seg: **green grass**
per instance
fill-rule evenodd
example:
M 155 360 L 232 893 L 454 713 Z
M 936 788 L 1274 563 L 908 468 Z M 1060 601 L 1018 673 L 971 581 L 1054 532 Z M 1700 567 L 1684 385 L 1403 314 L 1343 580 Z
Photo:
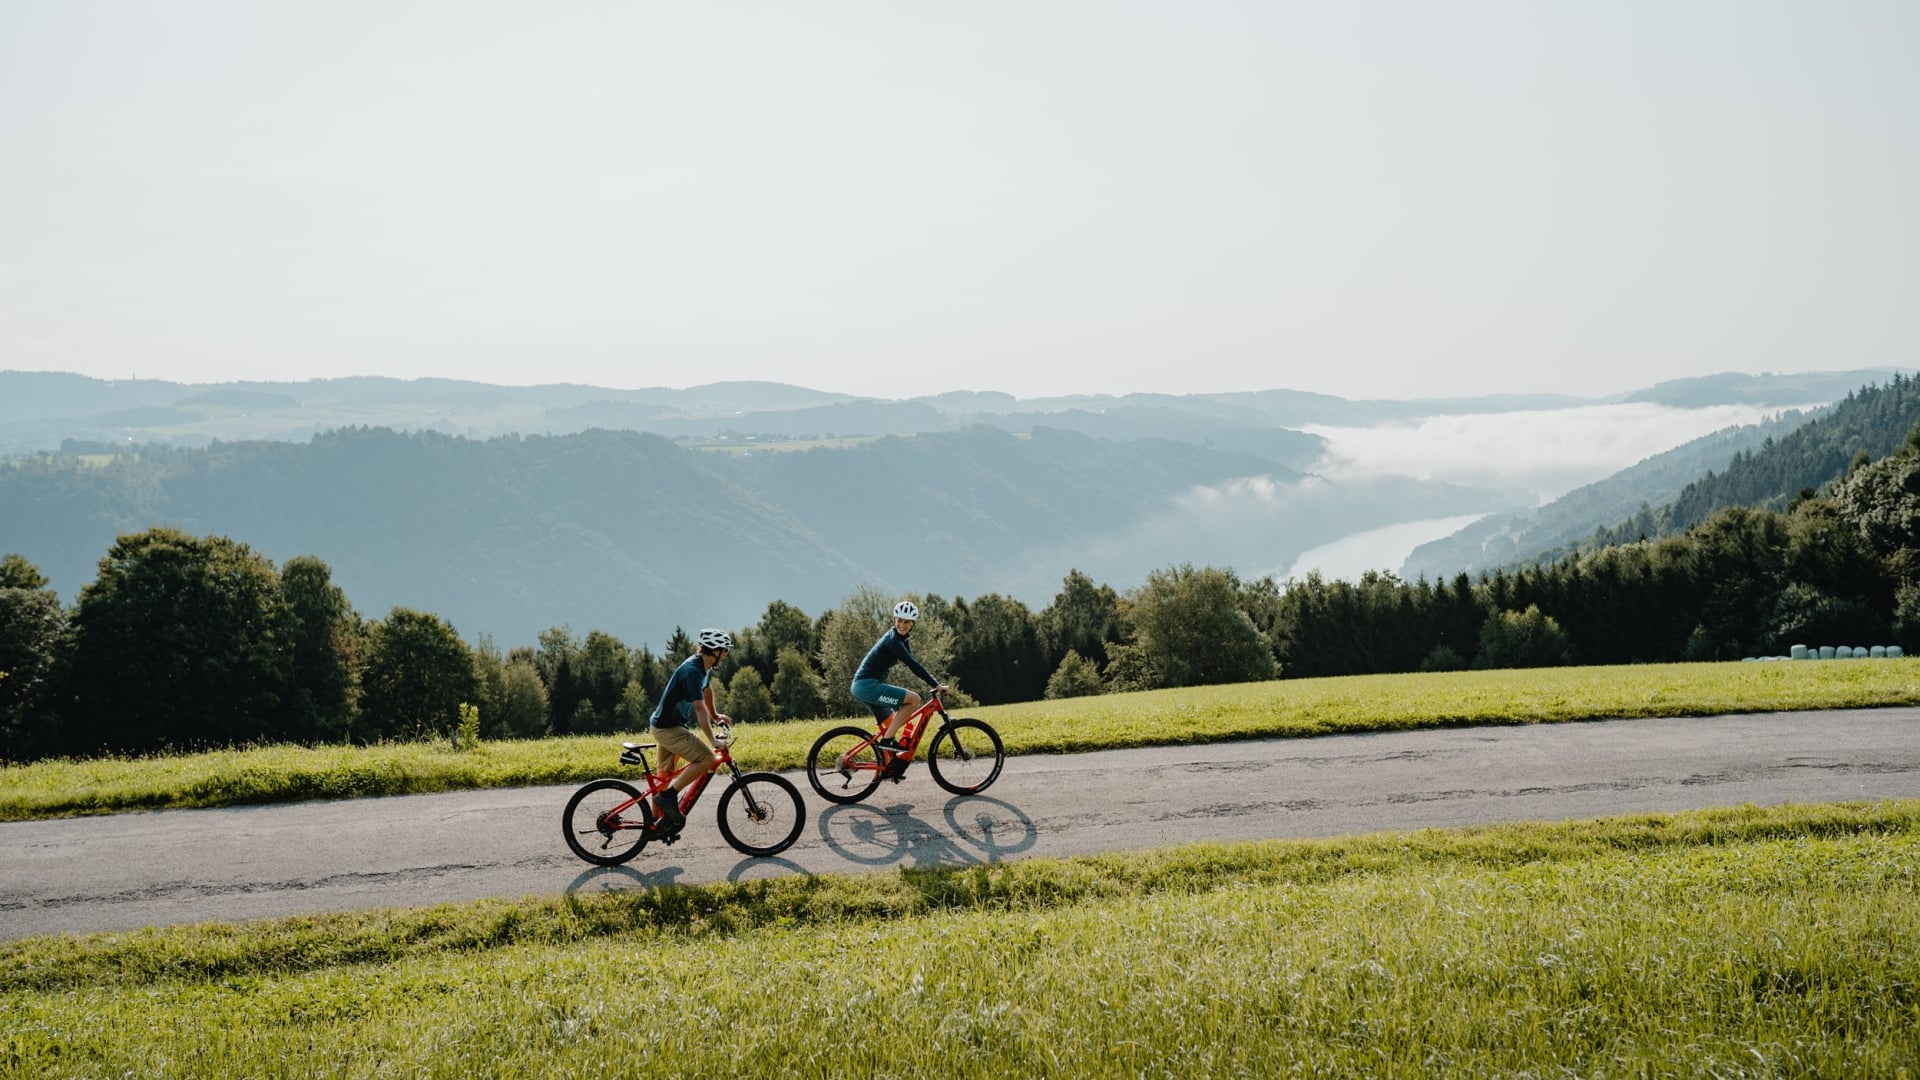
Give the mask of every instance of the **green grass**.
M 775 1076 L 1920 1076 L 1920 801 L 1832 806 L 1759 808 L 1306 841 L 1197 845 L 1129 855 L 688 887 L 0 943 L 0 1076 L 714 1075 Z
M 1003 733 L 1009 753 L 1076 752 L 1109 748 L 1484 724 L 1516 724 L 1594 719 L 1920 704 L 1920 659 L 1854 661 L 1645 665 L 1288 680 L 952 710 L 986 719 Z M 439 742 L 354 748 L 281 746 L 186 755 L 54 761 L 0 767 L 0 821 L 142 809 L 213 806 L 574 782 L 621 771 L 614 760 L 621 735 L 487 743 L 466 753 Z M 813 740 L 837 720 L 742 726 L 737 755 L 746 769 L 799 768 Z

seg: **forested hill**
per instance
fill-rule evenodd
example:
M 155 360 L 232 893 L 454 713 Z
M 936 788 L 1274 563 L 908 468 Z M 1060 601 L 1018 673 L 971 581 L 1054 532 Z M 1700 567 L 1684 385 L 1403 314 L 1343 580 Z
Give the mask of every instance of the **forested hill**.
M 1536 561 L 1549 562 L 1574 552 L 1681 533 L 1730 505 L 1781 511 L 1804 492 L 1819 490 L 1845 475 L 1850 464 L 1861 457 L 1878 460 L 1899 450 L 1920 420 L 1920 381 L 1897 373 L 1885 385 L 1867 385 L 1790 433 L 1734 455 L 1722 472 L 1710 472 L 1684 488 L 1676 499 L 1658 507 L 1646 507 L 1614 527 L 1598 530 L 1590 537 L 1544 554 Z
M 1260 457 L 1170 441 L 1114 442 L 1042 427 L 1025 436 L 983 427 L 942 435 L 887 438 L 854 446 L 744 455 L 684 448 L 656 435 L 598 430 L 573 435 L 480 439 L 379 429 L 342 429 L 303 442 L 217 443 L 203 451 L 152 447 L 101 462 L 69 455 L 36 455 L 0 467 L 0 552 L 18 552 L 40 567 L 63 597 L 72 601 L 118 534 L 161 524 L 242 541 L 279 563 L 300 554 L 320 557 L 354 604 L 373 617 L 401 604 L 445 616 L 464 635 L 526 645 L 547 626 L 606 630 L 632 642 L 662 642 L 675 625 L 743 625 L 779 598 L 815 612 L 833 606 L 859 585 L 963 595 L 1009 590 L 1013 574 L 1053 587 L 1091 552 L 1112 549 L 1146 562 L 1093 567 L 1126 587 L 1173 558 L 1233 563 L 1229 540 L 1258 545 L 1269 566 L 1346 533 L 1389 523 L 1409 506 L 1434 515 L 1493 509 L 1491 494 L 1429 483 L 1299 484 L 1309 512 L 1265 517 L 1263 529 L 1228 528 L 1180 501 L 1257 477 L 1260 506 L 1301 478 Z M 1194 531 L 1169 551 L 1141 542 L 1141 530 L 1191 518 Z
M 1399 571 L 1407 581 L 1425 577 L 1440 580 L 1461 572 L 1477 575 L 1496 568 L 1528 564 L 1548 552 L 1563 552 L 1592 534 L 1596 526 L 1617 522 L 1649 504 L 1663 504 L 1677 497 L 1689 485 L 1744 452 L 1757 449 L 1807 423 L 1809 413 L 1793 409 L 1760 422 L 1722 429 L 1648 458 L 1612 476 L 1576 489 L 1543 506 L 1488 515 L 1450 536 L 1416 547 Z

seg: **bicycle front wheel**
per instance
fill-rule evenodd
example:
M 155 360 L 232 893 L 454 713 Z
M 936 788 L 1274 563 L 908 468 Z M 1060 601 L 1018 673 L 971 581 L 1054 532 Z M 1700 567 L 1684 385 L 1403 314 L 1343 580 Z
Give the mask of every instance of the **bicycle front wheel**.
M 592 781 L 577 790 L 568 801 L 563 812 L 563 835 L 570 849 L 583 860 L 602 866 L 618 866 L 634 858 L 648 842 L 652 813 L 640 790 L 622 779 L 604 778 Z
M 749 856 L 768 857 L 784 851 L 797 840 L 805 824 L 805 808 L 799 791 L 790 781 L 773 773 L 758 772 L 741 775 L 723 794 L 718 806 L 718 825 L 723 836 L 732 847 Z
M 931 774 L 938 785 L 949 792 L 964 795 L 982 792 L 997 779 L 1004 761 L 1003 743 L 997 731 L 985 723 L 974 719 L 957 719 L 946 724 L 935 734 L 927 761 Z
M 870 795 L 881 780 L 881 767 L 874 743 L 878 736 L 871 730 L 849 725 L 832 729 L 818 739 L 809 753 L 807 768 L 809 783 L 820 796 L 833 803 L 848 804 L 860 801 Z

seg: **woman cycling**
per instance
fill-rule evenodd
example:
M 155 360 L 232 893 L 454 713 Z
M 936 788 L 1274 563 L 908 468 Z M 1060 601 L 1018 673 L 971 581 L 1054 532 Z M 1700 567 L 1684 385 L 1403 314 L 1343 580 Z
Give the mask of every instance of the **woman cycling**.
M 889 754 L 898 753 L 902 748 L 895 737 L 908 718 L 920 705 L 922 700 L 917 693 L 881 681 L 896 663 L 904 664 L 918 677 L 932 686 L 933 692 L 938 693 L 947 689 L 946 685 L 937 681 L 911 652 L 908 639 L 918 617 L 917 605 L 908 600 L 902 600 L 893 608 L 894 624 L 870 650 L 854 674 L 850 690 L 856 700 L 868 705 L 878 720 L 886 721 L 882 736 L 876 745 Z

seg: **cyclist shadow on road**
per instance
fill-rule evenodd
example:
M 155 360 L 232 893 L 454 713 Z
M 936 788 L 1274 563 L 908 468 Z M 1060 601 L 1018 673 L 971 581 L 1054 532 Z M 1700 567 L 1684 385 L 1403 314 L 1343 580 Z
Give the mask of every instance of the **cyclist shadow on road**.
M 832 806 L 817 818 L 820 838 L 836 854 L 856 864 L 887 865 L 902 862 L 914 867 L 951 867 L 989 864 L 1030 849 L 1037 843 L 1037 828 L 1027 814 L 1001 800 L 976 794 L 951 798 L 941 810 L 945 831 L 914 815 L 914 804 L 900 804 L 883 808 L 860 804 Z
M 628 866 L 592 868 L 580 874 L 563 891 L 569 896 L 607 894 L 658 889 L 678 883 L 684 868 L 671 866 L 649 871 L 641 871 Z M 767 857 L 749 857 L 741 860 L 727 873 L 727 880 L 734 882 L 751 879 L 793 875 L 811 876 L 810 872 L 789 860 Z

